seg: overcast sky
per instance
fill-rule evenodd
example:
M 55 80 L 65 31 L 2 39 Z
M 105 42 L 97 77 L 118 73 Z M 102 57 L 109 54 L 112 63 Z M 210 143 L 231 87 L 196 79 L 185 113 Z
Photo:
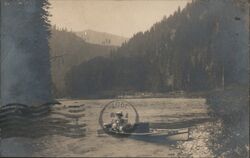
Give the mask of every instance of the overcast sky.
M 60 27 L 65 27 L 74 31 L 82 31 L 87 29 L 91 29 L 96 31 L 105 32 L 111 33 L 127 37 L 130 37 L 134 34 L 139 31 L 145 31 L 151 27 L 154 23 L 161 20 L 165 14 L 167 17 L 174 12 L 179 6 L 182 8 L 191 0 L 50 0 L 51 5 L 50 12 L 52 15 L 51 20 L 52 24 L 55 24 Z

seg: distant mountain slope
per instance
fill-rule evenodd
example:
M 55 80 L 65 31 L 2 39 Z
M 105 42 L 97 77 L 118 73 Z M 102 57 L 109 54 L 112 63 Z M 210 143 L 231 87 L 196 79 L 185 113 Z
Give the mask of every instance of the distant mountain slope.
M 81 32 L 76 32 L 76 35 L 80 37 L 86 42 L 96 44 L 114 46 L 121 46 L 122 44 L 123 43 L 129 39 L 129 38 L 124 37 L 116 35 L 111 34 L 109 33 L 99 32 L 91 30 L 85 30 Z
M 91 59 L 98 56 L 106 56 L 110 54 L 110 51 L 116 48 L 115 46 L 105 46 L 94 44 L 87 43 L 82 39 L 77 36 L 72 32 L 68 32 L 67 30 L 59 30 L 54 27 L 52 29 L 52 35 L 50 39 L 50 44 L 51 52 L 50 50 L 51 62 L 51 68 L 52 78 L 54 85 L 54 93 L 58 96 L 62 97 L 65 93 L 64 89 L 65 85 L 64 78 L 67 72 L 73 67 L 78 65 L 83 62 Z

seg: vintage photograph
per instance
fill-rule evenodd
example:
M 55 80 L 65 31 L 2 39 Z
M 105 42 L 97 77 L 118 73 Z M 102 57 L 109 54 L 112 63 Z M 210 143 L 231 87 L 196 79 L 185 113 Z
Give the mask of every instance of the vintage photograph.
M 168 158 L 183 157 L 194 157 L 249 158 L 249 27 L 249 0 L 0 0 L 0 69 L 0 157 L 164 157 Z

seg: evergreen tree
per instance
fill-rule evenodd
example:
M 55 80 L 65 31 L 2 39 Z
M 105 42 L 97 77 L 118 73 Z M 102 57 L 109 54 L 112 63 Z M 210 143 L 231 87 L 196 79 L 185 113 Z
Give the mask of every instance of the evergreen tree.
M 48 39 L 50 34 L 50 27 L 48 19 L 49 14 L 47 10 L 49 6 L 48 0 L 2 0 L 2 30 L 3 34 L 2 43 L 3 50 L 2 55 L 3 57 L 1 65 L 2 69 L 1 74 L 2 83 L 1 84 L 2 104 L 17 103 L 21 103 L 31 105 L 35 105 L 50 102 L 52 101 L 51 90 L 51 82 Z

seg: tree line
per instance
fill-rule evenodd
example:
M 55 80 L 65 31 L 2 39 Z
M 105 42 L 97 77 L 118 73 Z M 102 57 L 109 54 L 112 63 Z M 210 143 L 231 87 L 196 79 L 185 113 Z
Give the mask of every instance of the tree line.
M 67 92 L 73 97 L 79 97 L 104 93 L 123 91 L 136 91 L 165 92 L 181 90 L 188 91 L 204 91 L 236 84 L 243 85 L 248 83 L 248 18 L 246 4 L 248 2 L 241 1 L 230 0 L 226 1 L 191 1 L 182 11 L 180 8 L 168 17 L 164 17 L 161 21 L 154 24 L 148 31 L 136 33 L 131 39 L 116 50 L 112 51 L 110 57 L 99 57 L 83 63 L 73 68 L 66 76 L 66 82 Z

